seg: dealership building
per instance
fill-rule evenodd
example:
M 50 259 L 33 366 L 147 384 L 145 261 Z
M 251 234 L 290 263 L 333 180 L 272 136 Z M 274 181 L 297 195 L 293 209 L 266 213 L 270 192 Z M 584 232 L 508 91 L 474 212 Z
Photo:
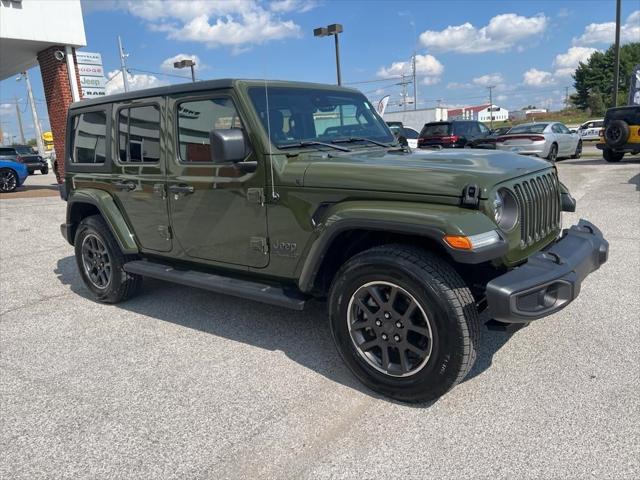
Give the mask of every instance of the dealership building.
M 39 65 L 57 159 L 64 159 L 64 143 L 67 111 L 70 104 L 82 98 L 82 87 L 75 50 L 86 45 L 86 40 L 80 0 L 0 0 L 0 81 Z M 58 162 L 59 168 L 63 168 L 63 162 Z M 59 180 L 62 172 L 56 172 Z
M 474 120 L 482 122 L 499 121 L 507 121 L 509 118 L 509 111 L 506 109 L 496 105 L 485 104 L 477 106 L 472 106 L 453 109 L 448 109 L 448 118 L 451 120 Z

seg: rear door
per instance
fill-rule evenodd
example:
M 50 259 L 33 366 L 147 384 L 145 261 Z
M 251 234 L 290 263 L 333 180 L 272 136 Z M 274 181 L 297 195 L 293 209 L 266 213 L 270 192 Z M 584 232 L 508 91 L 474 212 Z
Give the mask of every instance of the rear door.
M 143 250 L 165 252 L 171 250 L 172 246 L 169 224 L 166 188 L 166 159 L 165 136 L 160 133 L 165 131 L 164 98 L 148 99 L 143 102 L 118 104 L 114 109 L 115 132 L 117 132 L 113 157 L 113 190 L 115 198 L 122 208 Z

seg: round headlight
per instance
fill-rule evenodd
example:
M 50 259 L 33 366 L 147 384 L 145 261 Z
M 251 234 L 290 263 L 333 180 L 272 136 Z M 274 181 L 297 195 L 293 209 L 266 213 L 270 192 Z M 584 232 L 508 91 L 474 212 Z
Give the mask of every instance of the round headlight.
M 516 198 L 510 191 L 504 188 L 500 188 L 496 193 L 492 205 L 495 222 L 503 231 L 508 231 L 514 228 L 518 220 L 518 204 Z

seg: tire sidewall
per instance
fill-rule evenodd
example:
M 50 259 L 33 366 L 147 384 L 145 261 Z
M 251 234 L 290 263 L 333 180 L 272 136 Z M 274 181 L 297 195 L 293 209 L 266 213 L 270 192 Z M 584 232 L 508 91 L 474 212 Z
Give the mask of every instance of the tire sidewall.
M 397 399 L 411 401 L 426 390 L 437 396 L 445 392 L 456 382 L 461 368 L 462 336 L 459 325 L 450 311 L 452 307 L 444 298 L 443 293 L 438 291 L 432 282 L 425 282 L 424 271 L 409 262 L 397 261 L 391 262 L 382 256 L 373 259 L 369 256 L 365 262 L 350 263 L 339 273 L 330 297 L 330 325 L 333 338 L 343 359 L 358 378 L 371 388 Z M 427 315 L 432 333 L 432 351 L 427 364 L 415 374 L 407 377 L 394 377 L 378 371 L 368 364 L 357 351 L 351 339 L 347 323 L 348 306 L 352 294 L 363 285 L 373 281 L 387 281 L 401 286 L 417 300 Z
M 14 186 L 10 189 L 4 190 L 0 190 L 3 193 L 9 193 L 15 191 L 15 190 L 18 186 L 18 177 L 16 173 L 12 169 L 8 168 L 6 169 L 2 169 L 2 171 L 12 175 L 15 181 Z
M 619 147 L 624 145 L 627 141 L 630 133 L 628 124 L 622 120 L 613 120 L 610 124 L 605 130 L 605 139 L 606 143 L 612 147 Z M 610 130 L 617 127 L 620 131 L 620 136 L 616 139 L 610 139 Z
M 76 261 L 78 269 L 85 285 L 100 301 L 107 302 L 115 301 L 118 293 L 122 286 L 123 278 L 123 265 L 118 247 L 110 232 L 106 231 L 103 223 L 94 217 L 88 217 L 80 223 L 76 232 L 74 243 Z M 112 266 L 111 280 L 107 288 L 101 289 L 95 286 L 88 277 L 83 264 L 82 257 L 82 245 L 84 240 L 90 233 L 99 238 L 106 247 Z
M 552 145 L 549 152 L 548 157 L 547 157 L 550 162 L 554 162 L 557 160 L 558 152 L 558 148 L 556 144 L 552 144 Z

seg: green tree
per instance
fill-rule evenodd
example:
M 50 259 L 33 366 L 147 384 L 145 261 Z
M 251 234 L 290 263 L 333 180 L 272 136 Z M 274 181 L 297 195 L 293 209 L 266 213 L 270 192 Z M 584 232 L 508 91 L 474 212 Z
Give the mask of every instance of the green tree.
M 589 96 L 587 102 L 591 115 L 602 115 L 605 113 L 606 109 L 605 103 L 603 99 L 603 96 L 599 89 L 596 87 L 589 92 Z
M 614 63 L 615 55 L 613 44 L 606 52 L 594 52 L 585 63 L 581 62 L 573 75 L 576 93 L 571 96 L 571 102 L 581 110 L 591 109 L 593 114 L 593 107 L 598 107 L 601 101 L 605 108 L 612 105 Z M 634 66 L 640 63 L 640 42 L 636 42 L 621 46 L 620 53 L 619 87 L 618 92 L 618 105 L 626 104 L 628 95 L 630 78 Z
M 37 144 L 37 142 L 35 138 L 32 138 L 27 141 L 27 145 L 32 146 L 36 146 Z

